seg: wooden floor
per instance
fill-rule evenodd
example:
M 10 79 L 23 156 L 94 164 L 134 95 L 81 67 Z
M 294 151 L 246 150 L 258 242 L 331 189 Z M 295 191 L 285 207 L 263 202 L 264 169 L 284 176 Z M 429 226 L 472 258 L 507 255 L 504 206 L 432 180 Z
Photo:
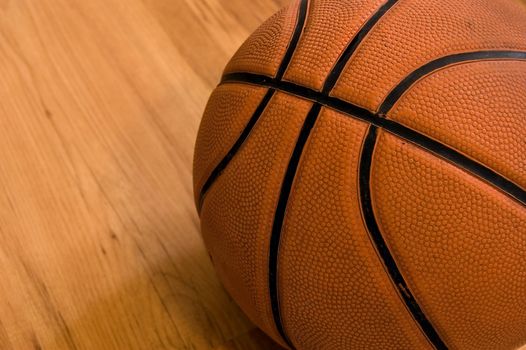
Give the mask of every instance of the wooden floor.
M 202 243 L 192 197 L 191 170 L 193 147 L 201 114 L 227 60 L 247 36 L 265 19 L 288 1 L 282 0 L 0 0 L 0 267 L 0 349 L 273 349 L 274 345 L 251 325 L 218 283 Z
M 189 349 L 244 350 L 273 349 L 277 348 L 250 323 L 220 286 L 204 249 L 192 197 L 191 170 L 193 147 L 200 118 L 209 94 L 216 84 L 224 64 L 251 31 L 289 0 L 0 0 L 0 267 L 0 349 Z

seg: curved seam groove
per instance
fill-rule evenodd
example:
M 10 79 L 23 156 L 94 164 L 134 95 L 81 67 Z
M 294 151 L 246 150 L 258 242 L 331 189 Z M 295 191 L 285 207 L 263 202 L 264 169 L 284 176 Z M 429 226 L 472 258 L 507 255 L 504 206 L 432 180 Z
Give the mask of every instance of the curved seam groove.
M 273 81 L 270 77 L 248 73 L 239 73 L 225 76 L 223 84 L 236 82 L 271 87 L 283 92 L 291 94 L 301 98 L 313 101 L 351 117 L 375 125 L 448 161 L 470 174 L 478 177 L 526 207 L 526 190 L 492 169 L 452 148 L 421 133 L 395 121 L 387 119 L 375 113 L 346 101 L 334 97 L 328 96 L 309 88 L 291 83 L 285 82 L 280 83 Z
M 202 187 L 201 190 L 197 207 L 199 213 L 200 213 L 204 199 L 208 191 L 216 180 L 226 168 L 230 162 L 242 147 L 261 116 L 266 109 L 276 91 L 275 89 L 269 89 L 266 93 L 247 124 L 233 146 L 213 170 Z
M 302 35 L 306 22 L 309 4 L 309 0 L 301 0 L 300 8 L 299 10 L 297 22 L 291 41 L 280 66 L 276 74 L 276 80 L 280 81 L 283 77 L 289 65 L 292 60 L 294 53 L 298 45 Z
M 208 177 L 200 191 L 197 207 L 198 214 L 200 213 L 205 196 L 208 191 L 216 180 L 226 168 L 230 162 L 237 153 L 249 136 L 253 128 L 266 108 L 275 92 L 275 89 L 271 89 L 267 93 L 247 124 L 239 137 L 226 155 L 214 169 Z M 301 2 L 297 18 L 297 23 L 288 48 L 281 62 L 276 75 L 279 80 L 289 65 L 302 33 L 306 19 L 309 0 L 300 0 Z M 224 80 L 224 75 L 221 79 Z
M 446 145 L 421 133 L 396 122 L 382 118 L 378 119 L 377 124 L 384 129 L 402 139 L 409 141 L 419 147 L 441 158 L 463 170 L 467 173 L 478 178 L 498 190 L 504 195 L 526 207 L 526 191 L 521 187 L 497 172 L 481 163 Z
M 440 58 L 427 63 L 411 73 L 398 84 L 387 96 L 379 109 L 378 114 L 382 115 L 386 115 L 403 95 L 415 84 L 423 77 L 440 69 L 460 63 L 475 62 L 491 60 L 526 60 L 526 52 L 521 51 L 501 50 L 495 50 L 491 51 L 478 51 L 462 53 L 446 56 Z
M 312 107 L 307 116 L 300 133 L 288 165 L 283 182 L 275 214 L 270 241 L 269 258 L 269 290 L 273 317 L 280 334 L 289 346 L 293 348 L 292 342 L 285 332 L 281 317 L 281 312 L 279 304 L 278 285 L 278 261 L 279 251 L 282 229 L 285 217 L 288 201 L 292 188 L 295 177 L 303 151 L 320 113 L 322 106 L 316 102 Z
M 376 220 L 372 203 L 370 183 L 372 162 L 377 139 L 377 126 L 371 125 L 363 146 L 360 160 L 359 173 L 359 186 L 361 205 L 363 217 L 371 238 L 381 260 L 398 291 L 398 293 L 422 331 L 433 346 L 439 350 L 447 349 L 447 347 L 431 323 L 425 315 L 409 288 L 398 267 L 380 230 Z
M 336 84 L 351 57 L 365 38 L 380 20 L 399 0 L 389 0 L 381 6 L 366 22 L 354 37 L 348 45 L 329 74 L 324 84 L 322 91 L 325 94 L 329 94 Z

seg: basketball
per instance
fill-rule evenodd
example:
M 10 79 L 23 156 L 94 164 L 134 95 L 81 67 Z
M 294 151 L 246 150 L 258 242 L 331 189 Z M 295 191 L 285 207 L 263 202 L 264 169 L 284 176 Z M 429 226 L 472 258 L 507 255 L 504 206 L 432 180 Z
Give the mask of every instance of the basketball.
M 204 241 L 222 284 L 252 322 L 287 349 L 516 349 L 526 343 L 526 6 L 518 0 L 295 0 L 267 21 L 249 37 L 226 66 L 220 83 L 210 97 L 198 134 L 194 159 L 194 192 Z

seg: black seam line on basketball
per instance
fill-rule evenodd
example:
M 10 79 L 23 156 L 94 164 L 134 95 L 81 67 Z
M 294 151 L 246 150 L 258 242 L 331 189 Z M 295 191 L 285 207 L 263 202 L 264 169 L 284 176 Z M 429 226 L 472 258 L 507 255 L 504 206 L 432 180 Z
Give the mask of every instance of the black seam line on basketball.
M 329 74 L 326 80 L 322 92 L 327 95 L 333 88 L 336 84 L 349 60 L 363 40 L 369 33 L 383 16 L 399 1 L 397 0 L 389 0 L 381 6 L 369 19 L 363 26 L 348 45 Z
M 199 198 L 198 207 L 198 211 L 200 212 L 206 194 L 212 185 L 226 168 L 232 159 L 237 153 L 249 136 L 252 130 L 270 102 L 276 91 L 277 90 L 271 88 L 267 92 L 257 107 L 251 118 L 234 144 L 228 152 L 214 169 L 202 187 Z
M 284 222 L 285 214 L 294 179 L 297 171 L 303 150 L 320 113 L 322 105 L 315 103 L 312 107 L 307 116 L 299 135 L 288 165 L 281 188 L 280 194 L 275 214 L 270 241 L 269 258 L 269 287 L 271 306 L 275 324 L 280 334 L 287 344 L 293 349 L 293 346 L 284 329 L 281 317 L 278 292 L 278 259 L 282 228 Z
M 348 115 L 351 117 L 373 124 L 389 132 L 447 160 L 459 167 L 489 183 L 509 196 L 526 206 L 526 191 L 508 179 L 480 163 L 466 156 L 452 148 L 416 131 L 394 121 L 380 117 L 380 116 L 368 110 L 337 98 L 325 95 L 315 90 L 287 82 L 277 82 L 270 78 L 265 76 L 242 73 L 226 76 L 223 83 L 230 83 L 234 82 L 251 84 L 270 87 L 280 91 L 313 101 Z
M 276 243 L 273 239 L 276 235 L 273 226 L 269 250 L 269 294 L 271 302 L 271 307 L 275 325 L 279 333 L 287 345 L 294 350 L 294 346 L 284 329 L 280 312 L 277 285 L 277 264 L 280 235 L 279 231 Z M 294 33 L 284 57 L 276 74 L 276 81 L 281 81 L 289 66 L 303 33 L 306 23 L 309 5 L 309 0 L 302 0 L 300 6 L 298 17 Z M 287 193 L 285 201 L 279 230 L 281 231 L 281 227 L 288 197 Z M 307 125 L 309 117 L 308 115 L 300 135 L 299 142 Z M 284 184 L 281 191 L 280 200 L 284 190 L 287 179 L 287 173 L 284 180 Z M 277 211 L 274 218 L 274 225 L 276 225 L 276 220 L 279 219 Z M 287 191 L 290 193 L 290 185 Z M 280 208 L 279 202 L 277 210 Z M 296 148 L 299 146 L 297 142 Z M 295 153 L 293 153 L 293 160 Z M 295 169 L 293 175 L 295 174 Z
M 406 306 L 428 339 L 437 350 L 447 349 L 447 347 L 431 323 L 427 318 L 412 294 L 395 261 L 380 230 L 375 217 L 371 197 L 370 182 L 372 161 L 377 138 L 377 126 L 371 125 L 363 146 L 361 155 L 359 172 L 360 198 L 364 221 L 381 259 Z
M 293 35 L 283 59 L 278 70 L 276 74 L 276 79 L 280 81 L 283 77 L 290 63 L 300 40 L 303 31 L 305 26 L 309 4 L 309 0 L 302 0 L 300 6 L 297 20 Z
M 439 58 L 424 65 L 411 73 L 398 84 L 386 97 L 379 110 L 379 114 L 385 115 L 389 112 L 406 91 L 407 91 L 419 80 L 423 77 L 442 68 L 459 63 L 474 61 L 482 61 L 498 59 L 499 60 L 526 60 L 526 52 L 522 51 L 500 50 L 494 51 L 479 51 L 455 54 Z
M 206 194 L 212 185 L 221 174 L 241 147 L 248 137 L 251 131 L 259 119 L 261 115 L 266 108 L 276 90 L 269 90 L 256 110 L 238 139 L 227 154 L 214 169 L 201 189 L 198 202 L 198 212 L 200 212 Z M 309 0 L 301 0 L 301 2 L 297 17 L 298 17 L 294 32 L 288 48 L 276 74 L 276 81 L 282 80 L 281 79 L 289 65 L 295 50 L 299 42 L 306 20 L 309 3 Z

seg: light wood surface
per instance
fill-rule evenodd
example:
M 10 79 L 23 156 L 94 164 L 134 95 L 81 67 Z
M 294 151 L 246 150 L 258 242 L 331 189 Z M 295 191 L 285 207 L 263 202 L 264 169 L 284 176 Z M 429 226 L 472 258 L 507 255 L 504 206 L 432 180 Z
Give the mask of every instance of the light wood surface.
M 285 4 L 286 0 L 0 0 L 0 267 L 0 349 L 270 349 L 275 347 L 250 324 L 218 283 L 198 231 L 198 220 L 192 199 L 191 168 L 194 140 L 204 106 L 228 59 L 247 36 L 265 19 Z
M 0 0 L 0 267 L 0 349 L 241 349 L 245 350 L 272 349 L 277 348 L 250 323 L 220 286 L 204 249 L 192 197 L 191 168 L 194 141 L 200 118 L 208 97 L 228 59 L 242 42 L 259 24 L 288 1 L 280 0 Z

